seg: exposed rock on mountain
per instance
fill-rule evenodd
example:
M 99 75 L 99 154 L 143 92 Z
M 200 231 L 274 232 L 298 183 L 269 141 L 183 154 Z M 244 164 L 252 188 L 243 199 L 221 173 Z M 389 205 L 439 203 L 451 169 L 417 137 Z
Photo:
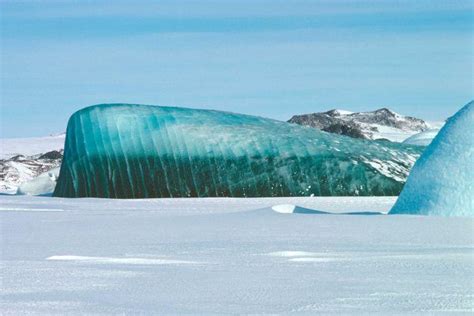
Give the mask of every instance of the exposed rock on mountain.
M 429 129 L 430 125 L 426 122 L 420 119 L 408 116 L 404 116 L 396 113 L 386 108 L 382 108 L 371 112 L 351 112 L 340 110 L 332 110 L 325 112 L 297 115 L 293 116 L 288 122 L 313 127 L 328 132 L 349 136 L 355 138 L 371 139 L 373 140 L 383 138 L 392 141 L 401 142 L 412 135 Z
M 49 152 L 48 152 L 40 156 L 38 159 L 62 159 L 63 155 L 62 152 L 63 152 L 62 150 L 58 151 L 59 150 L 54 150 Z
M 365 136 L 360 129 L 359 129 L 353 124 L 345 124 L 341 122 L 337 122 L 337 123 L 332 124 L 327 127 L 322 128 L 322 130 L 328 132 L 343 135 L 349 136 L 355 138 L 365 138 Z

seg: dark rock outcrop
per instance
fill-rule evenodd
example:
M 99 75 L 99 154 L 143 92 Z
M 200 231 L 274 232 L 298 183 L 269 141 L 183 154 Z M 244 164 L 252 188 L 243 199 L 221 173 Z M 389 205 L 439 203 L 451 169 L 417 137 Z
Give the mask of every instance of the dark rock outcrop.
M 386 108 L 382 108 L 371 112 L 358 112 L 354 113 L 338 110 L 332 110 L 325 112 L 297 115 L 293 116 L 288 122 L 315 128 L 328 132 L 347 136 L 355 138 L 370 139 L 389 138 L 390 136 L 384 134 L 383 128 L 388 129 L 395 134 L 398 132 L 404 135 L 408 134 L 406 137 L 419 132 L 427 130 L 429 127 L 425 121 L 413 117 L 400 115 Z M 393 138 L 388 140 L 400 141 L 403 140 Z

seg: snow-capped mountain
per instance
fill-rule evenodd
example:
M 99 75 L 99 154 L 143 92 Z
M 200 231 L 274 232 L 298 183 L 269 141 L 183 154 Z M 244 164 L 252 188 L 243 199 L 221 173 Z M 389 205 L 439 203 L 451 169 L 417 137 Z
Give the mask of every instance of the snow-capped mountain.
M 0 192 L 14 193 L 20 185 L 33 179 L 42 174 L 60 166 L 62 160 L 65 134 L 44 137 L 18 138 L 0 139 Z
M 297 115 L 293 116 L 288 122 L 317 128 L 327 132 L 335 133 L 357 138 L 370 139 L 374 140 L 379 139 L 385 139 L 396 142 L 401 142 L 413 135 L 431 128 L 430 123 L 424 121 L 424 120 L 408 116 L 401 115 L 386 108 L 382 108 L 377 110 L 369 112 L 352 112 L 336 109 L 325 112 Z

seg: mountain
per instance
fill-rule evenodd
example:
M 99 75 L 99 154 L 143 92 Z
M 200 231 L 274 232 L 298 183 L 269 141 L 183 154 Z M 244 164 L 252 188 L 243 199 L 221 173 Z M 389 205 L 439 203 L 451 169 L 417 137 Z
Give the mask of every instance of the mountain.
M 315 128 L 328 132 L 358 138 L 374 140 L 383 139 L 389 140 L 395 142 L 401 142 L 413 135 L 429 129 L 432 125 L 424 120 L 408 116 L 404 116 L 394 112 L 386 108 L 382 108 L 377 110 L 369 112 L 352 112 L 336 109 L 325 112 L 298 115 L 294 115 L 288 122 Z
M 26 138 L 16 138 L 0 139 L 0 192 L 15 193 L 20 185 L 29 181 L 44 173 L 60 166 L 63 155 L 63 151 L 65 134 L 60 134 L 51 136 Z

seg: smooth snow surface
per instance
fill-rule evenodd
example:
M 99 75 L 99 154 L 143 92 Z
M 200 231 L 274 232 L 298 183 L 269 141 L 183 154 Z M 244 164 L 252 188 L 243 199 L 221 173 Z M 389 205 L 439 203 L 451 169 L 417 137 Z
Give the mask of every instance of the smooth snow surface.
M 452 117 L 448 119 L 445 125 L 416 162 L 398 199 L 390 213 L 399 214 L 399 213 L 433 215 L 456 216 L 469 216 L 474 217 L 474 100 L 466 105 Z
M 173 265 L 180 264 L 199 264 L 199 262 L 191 261 L 179 260 L 161 259 L 139 258 L 122 258 L 100 257 L 74 256 L 73 255 L 61 255 L 57 256 L 51 256 L 45 260 L 66 261 L 71 261 L 92 263 L 99 264 L 118 264 L 141 265 L 160 265 L 169 264 Z
M 0 195 L 2 297 L 0 301 L 1 315 L 161 314 L 285 314 L 296 312 L 311 314 L 410 313 L 419 314 L 455 311 L 469 313 L 474 309 L 473 218 L 402 216 L 355 216 L 276 213 L 270 207 L 284 204 L 331 212 L 375 211 L 387 212 L 395 201 L 394 197 L 375 197 L 223 199 L 165 199 L 135 200 L 69 199 Z

